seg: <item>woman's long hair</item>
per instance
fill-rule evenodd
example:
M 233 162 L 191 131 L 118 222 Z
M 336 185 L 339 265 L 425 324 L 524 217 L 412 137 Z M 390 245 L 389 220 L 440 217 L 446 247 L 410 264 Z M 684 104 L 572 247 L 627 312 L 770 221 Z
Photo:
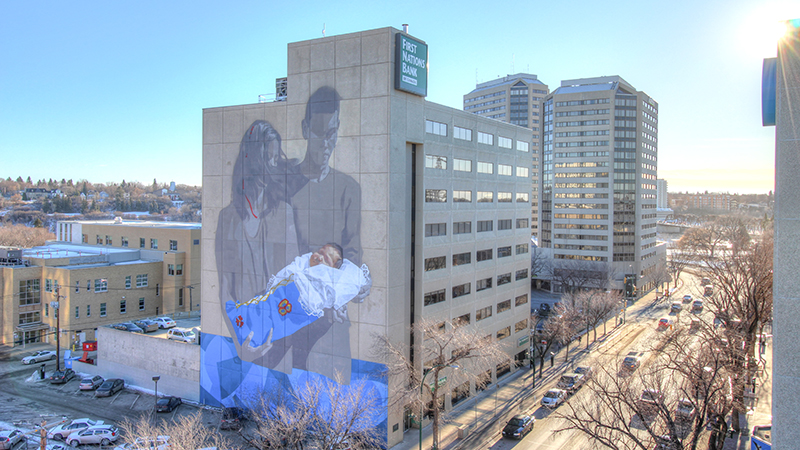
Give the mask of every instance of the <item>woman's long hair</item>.
M 234 170 L 232 192 L 232 203 L 242 219 L 247 215 L 259 218 L 275 210 L 281 201 L 285 201 L 286 197 L 285 188 L 285 179 L 288 162 L 286 156 L 282 150 L 280 135 L 268 121 L 258 120 L 252 123 L 243 136 Z M 266 205 L 256 204 L 260 196 L 261 193 Z

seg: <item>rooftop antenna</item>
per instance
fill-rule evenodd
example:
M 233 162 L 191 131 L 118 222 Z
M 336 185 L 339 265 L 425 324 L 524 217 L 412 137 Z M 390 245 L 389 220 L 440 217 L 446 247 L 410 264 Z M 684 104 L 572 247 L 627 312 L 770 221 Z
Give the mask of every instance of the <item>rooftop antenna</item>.
M 407 24 L 402 24 L 402 28 L 404 33 L 408 34 L 409 30 L 409 25 Z

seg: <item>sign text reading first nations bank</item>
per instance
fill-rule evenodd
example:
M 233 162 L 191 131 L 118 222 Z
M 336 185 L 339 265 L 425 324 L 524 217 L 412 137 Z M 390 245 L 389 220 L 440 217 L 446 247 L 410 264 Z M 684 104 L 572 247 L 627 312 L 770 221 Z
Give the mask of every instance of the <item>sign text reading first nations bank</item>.
M 422 96 L 427 96 L 427 45 L 404 34 L 399 33 L 396 35 L 395 86 L 396 89 Z

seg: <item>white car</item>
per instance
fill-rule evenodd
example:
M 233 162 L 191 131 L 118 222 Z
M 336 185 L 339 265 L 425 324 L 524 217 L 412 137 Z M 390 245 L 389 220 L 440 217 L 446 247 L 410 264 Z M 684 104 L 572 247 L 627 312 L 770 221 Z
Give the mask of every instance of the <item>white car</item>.
M 38 363 L 44 361 L 55 360 L 57 356 L 55 351 L 47 350 L 41 350 L 43 351 L 38 351 L 30 355 L 26 356 L 22 358 L 22 363 L 27 365 L 28 364 Z
M 176 322 L 172 319 L 168 317 L 159 317 L 152 320 L 159 324 L 157 326 L 161 329 L 165 329 L 172 328 L 177 326 Z
M 187 343 L 195 343 L 197 340 L 197 335 L 192 331 L 187 329 L 179 328 L 175 328 L 168 330 L 167 338 L 172 340 L 176 340 Z
M 125 443 L 114 448 L 114 450 L 168 450 L 170 446 L 169 442 L 170 436 L 159 436 L 155 438 L 146 437 L 144 438 L 140 437 L 135 439 L 134 443 Z
M 64 440 L 73 433 L 85 430 L 93 426 L 101 425 L 105 422 L 101 421 L 97 421 L 86 418 L 82 418 L 66 422 L 53 428 L 48 432 L 47 437 L 49 439 Z
M 82 431 L 73 433 L 68 438 L 68 443 L 73 447 L 86 444 L 98 444 L 102 446 L 107 446 L 116 441 L 119 437 L 119 430 L 113 425 L 104 424 L 91 427 Z
M 542 405 L 551 409 L 555 408 L 566 400 L 567 392 L 561 389 L 550 389 L 543 397 L 541 403 Z

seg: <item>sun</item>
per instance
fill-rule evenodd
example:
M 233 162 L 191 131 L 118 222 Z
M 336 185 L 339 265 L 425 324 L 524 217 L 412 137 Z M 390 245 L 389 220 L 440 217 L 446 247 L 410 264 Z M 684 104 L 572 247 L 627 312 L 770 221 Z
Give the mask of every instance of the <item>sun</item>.
M 795 2 L 775 1 L 768 1 L 746 12 L 738 30 L 739 42 L 739 47 L 747 56 L 757 58 L 776 57 L 777 43 L 787 32 L 789 21 L 796 25 L 798 21 L 792 19 L 800 19 L 800 8 Z

